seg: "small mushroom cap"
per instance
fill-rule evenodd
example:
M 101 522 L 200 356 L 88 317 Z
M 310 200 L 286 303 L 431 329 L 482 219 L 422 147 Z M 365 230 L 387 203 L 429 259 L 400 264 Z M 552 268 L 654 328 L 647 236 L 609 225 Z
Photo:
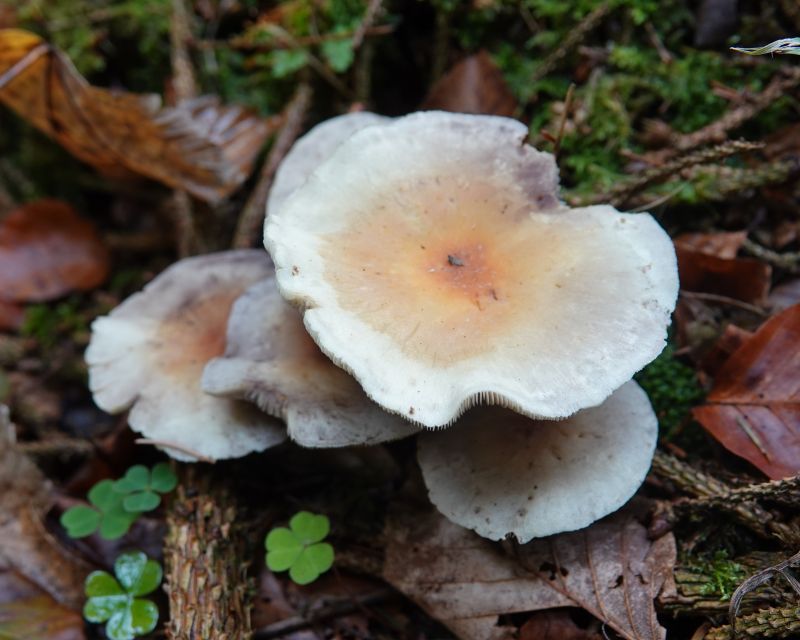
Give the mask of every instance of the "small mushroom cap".
M 306 181 L 308 177 L 341 143 L 357 131 L 369 126 L 390 122 L 391 118 L 368 112 L 356 112 L 335 117 L 321 123 L 311 129 L 295 143 L 278 168 L 267 202 L 267 213 L 276 211 L 294 191 Z
M 161 273 L 140 292 L 127 299 L 109 314 L 94 321 L 86 359 L 89 366 L 89 385 L 97 405 L 105 411 L 115 413 L 131 408 L 128 420 L 131 428 L 149 438 L 174 445 L 161 447 L 172 457 L 182 460 L 195 460 L 193 453 L 212 459 L 231 458 L 266 449 L 285 440 L 285 432 L 279 422 L 245 402 L 214 397 L 203 392 L 200 386 L 203 368 L 208 360 L 223 353 L 227 318 L 234 301 L 249 286 L 270 274 L 269 261 L 261 251 L 245 250 L 206 255 L 182 260 Z
M 623 214 L 608 205 L 569 210 L 557 201 L 557 170 L 553 157 L 524 144 L 526 126 L 506 118 L 425 111 L 359 131 L 342 144 L 279 209 L 267 218 L 264 241 L 275 262 L 277 282 L 285 299 L 304 309 L 304 324 L 316 342 L 332 360 L 353 374 L 371 398 L 391 411 L 429 427 L 447 425 L 468 407 L 479 402 L 504 405 L 531 417 L 559 418 L 600 403 L 661 351 L 679 286 L 673 245 L 664 230 L 647 214 Z
M 657 418 L 644 391 L 632 380 L 622 386 L 600 406 L 584 410 L 563 421 L 536 421 L 499 407 L 479 407 L 468 412 L 451 430 L 423 433 L 418 439 L 418 458 L 432 503 L 450 520 L 492 540 L 500 540 L 512 533 L 522 544 L 533 538 L 582 528 L 618 509 L 632 497 L 643 481 L 650 466 L 657 440 Z
M 308 447 L 336 447 L 376 443 L 402 438 L 417 432 L 418 428 L 400 417 L 386 412 L 368 398 L 356 381 L 324 355 L 305 331 L 300 313 L 282 299 L 273 276 L 251 287 L 234 305 L 228 323 L 228 335 L 225 356 L 211 360 L 205 368 L 202 386 L 205 391 L 217 395 L 244 398 L 257 404 L 263 411 L 285 420 L 289 436 L 301 445 Z

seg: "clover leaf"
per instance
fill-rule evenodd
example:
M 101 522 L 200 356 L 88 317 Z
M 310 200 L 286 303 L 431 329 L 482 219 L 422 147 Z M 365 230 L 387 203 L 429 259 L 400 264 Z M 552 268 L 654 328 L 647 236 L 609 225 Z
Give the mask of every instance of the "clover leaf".
M 289 528 L 279 527 L 272 530 L 265 539 L 267 565 L 271 571 L 289 571 L 290 578 L 299 585 L 310 584 L 323 573 L 331 568 L 334 558 L 334 551 L 331 545 L 322 541 L 328 534 L 330 530 L 329 520 L 326 516 L 313 514 L 302 510 L 293 516 L 289 523 Z
M 128 469 L 124 477 L 117 481 L 114 485 L 114 491 L 120 494 L 127 494 L 123 499 L 124 510 L 133 513 L 139 513 L 153 510 L 158 507 L 161 501 L 160 493 L 167 493 L 173 490 L 177 484 L 177 479 L 168 463 L 158 463 L 151 471 L 142 465 L 136 465 Z
M 83 611 L 84 617 L 91 623 L 106 623 L 106 634 L 112 640 L 132 640 L 138 636 L 146 634 L 154 629 L 158 620 L 158 609 L 152 601 L 136 597 L 149 594 L 159 586 L 162 578 L 162 567 L 140 551 L 122 553 L 117 559 L 114 566 L 115 577 L 104 571 L 94 571 L 87 578 L 85 584 L 85 592 L 88 598 Z
M 127 533 L 131 525 L 135 520 L 138 514 L 126 512 L 123 503 L 123 497 L 114 491 L 114 480 L 103 480 L 92 487 L 88 494 L 88 499 L 91 505 L 77 505 L 65 511 L 62 515 L 60 521 L 70 537 L 77 538 L 88 536 L 99 529 L 100 536 L 106 540 L 116 539 Z

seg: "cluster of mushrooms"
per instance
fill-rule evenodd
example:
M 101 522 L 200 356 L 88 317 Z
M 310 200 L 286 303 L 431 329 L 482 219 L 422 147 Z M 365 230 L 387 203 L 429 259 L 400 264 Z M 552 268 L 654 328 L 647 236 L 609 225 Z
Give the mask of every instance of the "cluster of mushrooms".
M 661 352 L 678 290 L 676 259 L 670 238 L 649 214 L 624 214 L 606 205 L 572 209 L 559 202 L 555 158 L 526 144 L 527 127 L 509 118 L 422 111 L 396 120 L 359 112 L 323 122 L 298 141 L 280 167 L 268 203 L 264 242 L 272 260 L 261 250 L 232 251 L 185 259 L 175 264 L 105 317 L 96 320 L 87 354 L 92 392 L 98 405 L 111 413 L 130 409 L 129 425 L 179 460 L 232 458 L 273 447 L 288 438 L 307 448 L 370 445 L 417 434 L 419 463 L 432 501 L 448 519 L 495 541 L 512 535 L 519 541 L 584 527 L 619 508 L 634 494 L 647 473 L 656 444 L 657 420 L 645 394 L 630 377 Z

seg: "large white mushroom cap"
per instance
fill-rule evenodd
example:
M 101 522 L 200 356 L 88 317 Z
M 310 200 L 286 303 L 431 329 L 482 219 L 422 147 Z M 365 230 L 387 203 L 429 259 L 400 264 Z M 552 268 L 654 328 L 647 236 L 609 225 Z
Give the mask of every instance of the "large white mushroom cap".
M 522 544 L 533 538 L 582 528 L 618 509 L 631 498 L 643 481 L 650 466 L 657 439 L 657 420 L 645 392 L 632 380 L 619 388 L 600 406 L 584 410 L 563 421 L 536 421 L 499 407 L 478 407 L 466 413 L 452 429 L 421 434 L 418 441 L 418 457 L 431 500 L 448 519 L 495 541 L 513 534 Z
M 227 320 L 232 304 L 248 287 L 269 275 L 271 270 L 268 258 L 258 250 L 243 250 L 206 255 L 182 260 L 161 273 L 140 292 L 127 299 L 109 314 L 94 321 L 86 359 L 89 366 L 89 385 L 97 405 L 112 414 L 131 408 L 128 420 L 131 428 L 156 441 L 173 458 L 192 461 L 199 456 L 212 459 L 233 458 L 274 446 L 287 438 L 281 423 L 246 402 L 211 396 L 203 392 L 200 385 L 203 369 L 208 360 L 223 353 Z
M 271 273 L 266 279 L 251 287 L 234 305 L 229 319 L 225 356 L 210 360 L 203 375 L 203 389 L 211 394 L 243 398 L 256 403 L 263 411 L 285 420 L 289 436 L 301 445 L 308 447 L 336 447 L 376 443 L 402 438 L 417 432 L 418 428 L 397 415 L 389 414 L 368 398 L 356 381 L 324 355 L 306 332 L 299 311 L 285 302 L 278 291 L 274 278 Z
M 265 223 L 265 242 L 277 267 L 276 276 L 282 295 L 304 310 L 304 325 L 325 354 L 356 377 L 368 395 L 385 408 L 426 426 L 445 426 L 476 402 L 505 405 L 530 417 L 559 418 L 600 403 L 661 351 L 679 285 L 673 244 L 660 226 L 647 214 L 622 214 L 608 205 L 569 210 L 557 200 L 557 169 L 553 157 L 524 144 L 528 129 L 512 119 L 425 111 L 358 131 L 335 150 Z
M 315 126 L 295 143 L 278 168 L 267 202 L 267 214 L 279 209 L 290 195 L 305 182 L 309 175 L 345 140 L 357 131 L 369 126 L 390 122 L 390 118 L 369 112 L 355 112 L 328 119 Z

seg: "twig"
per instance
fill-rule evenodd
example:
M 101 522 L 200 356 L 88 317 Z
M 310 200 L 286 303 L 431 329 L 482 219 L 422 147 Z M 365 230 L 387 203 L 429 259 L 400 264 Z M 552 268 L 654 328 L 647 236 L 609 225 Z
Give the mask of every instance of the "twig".
M 688 134 L 674 134 L 669 142 L 669 148 L 648 155 L 655 162 L 663 162 L 681 152 L 687 151 L 707 144 L 720 143 L 726 139 L 729 132 L 736 129 L 768 107 L 800 83 L 800 69 L 789 68 L 785 71 L 788 75 L 775 78 L 770 83 L 762 92 L 745 103 L 732 108 L 716 121 L 698 130 Z
M 681 290 L 680 295 L 686 298 L 699 300 L 718 303 L 739 308 L 763 317 L 767 317 L 770 313 L 759 307 L 730 297 L 717 294 L 702 292 L 697 292 Z
M 94 451 L 94 446 L 90 441 L 72 438 L 59 437 L 43 440 L 18 442 L 16 448 L 21 452 L 34 457 L 49 457 L 56 456 L 60 457 L 79 456 L 86 456 L 91 455 Z
M 579 24 L 572 28 L 560 46 L 547 56 L 531 75 L 530 82 L 535 83 L 550 74 L 567 54 L 576 49 L 578 45 L 589 33 L 595 29 L 610 12 L 611 8 L 610 3 L 606 2 L 596 8 L 582 19 Z
M 363 607 L 378 604 L 397 597 L 397 593 L 393 589 L 384 588 L 371 593 L 334 601 L 307 617 L 297 616 L 284 619 L 257 630 L 253 636 L 254 640 L 267 640 L 284 636 L 307 628 L 315 624 L 331 618 L 348 615 L 359 610 Z
M 372 26 L 382 6 L 382 0 L 369 0 L 369 2 L 363 18 L 353 35 L 351 46 L 354 51 L 358 49 L 361 45 L 367 32 Z
M 763 148 L 764 144 L 745 141 L 731 141 L 714 147 L 682 155 L 661 166 L 652 169 L 637 177 L 620 184 L 609 192 L 593 198 L 591 202 L 608 202 L 620 207 L 635 195 L 654 183 L 663 181 L 687 168 L 703 164 L 714 163 L 741 152 L 751 151 Z
M 294 36 L 291 42 L 284 38 L 274 42 L 259 43 L 253 42 L 244 37 L 238 37 L 231 40 L 209 40 L 197 41 L 192 44 L 196 49 L 205 50 L 213 50 L 219 48 L 232 48 L 240 50 L 266 52 L 278 49 L 293 48 L 297 46 L 305 47 L 317 45 L 327 42 L 346 40 L 355 36 L 356 31 L 352 30 L 332 33 L 316 34 L 305 36 Z M 361 38 L 386 35 L 393 33 L 396 28 L 390 24 L 382 24 L 368 27 Z
M 796 638 L 800 627 L 800 606 L 772 608 L 762 610 L 742 617 L 737 621 L 737 638 Z M 733 639 L 732 628 L 728 625 L 723 625 L 712 629 L 704 636 L 704 640 L 729 640 Z
M 197 86 L 191 61 L 187 48 L 187 44 L 191 38 L 191 32 L 188 14 L 183 0 L 172 0 L 172 11 L 170 19 L 170 49 L 174 103 L 193 98 L 197 95 Z M 180 258 L 190 255 L 195 247 L 198 235 L 192 202 L 187 192 L 180 190 L 174 190 L 170 202 L 170 209 L 173 216 L 177 241 L 177 253 Z
M 792 273 L 800 272 L 800 252 L 793 252 L 779 253 L 760 245 L 749 239 L 745 239 L 743 245 L 743 249 L 752 255 L 776 267 L 783 269 Z
M 301 84 L 287 106 L 285 122 L 266 158 L 259 178 L 243 209 L 238 221 L 232 244 L 234 248 L 250 248 L 256 243 L 264 219 L 268 194 L 277 169 L 301 131 L 305 117 L 311 102 L 311 89 L 307 84 Z
M 773 514 L 754 502 L 735 500 L 729 501 L 724 499 L 733 491 L 730 486 L 704 473 L 668 454 L 657 451 L 654 457 L 652 469 L 654 473 L 672 482 L 681 491 L 698 498 L 720 498 L 714 505 L 730 515 L 739 523 L 763 537 L 774 537 L 789 545 L 795 546 L 800 544 L 800 533 L 796 529 L 776 520 Z M 678 502 L 677 509 L 681 508 Z
M 558 133 L 554 145 L 553 154 L 558 157 L 570 109 L 571 109 L 574 94 L 575 84 L 570 82 L 564 101 L 564 109 L 559 127 Z
M 737 636 L 737 618 L 743 599 L 749 594 L 758 588 L 770 582 L 779 576 L 783 577 L 797 595 L 800 595 L 800 583 L 790 570 L 800 561 L 800 552 L 791 557 L 756 573 L 745 580 L 740 584 L 731 597 L 728 614 L 729 622 L 733 636 Z

